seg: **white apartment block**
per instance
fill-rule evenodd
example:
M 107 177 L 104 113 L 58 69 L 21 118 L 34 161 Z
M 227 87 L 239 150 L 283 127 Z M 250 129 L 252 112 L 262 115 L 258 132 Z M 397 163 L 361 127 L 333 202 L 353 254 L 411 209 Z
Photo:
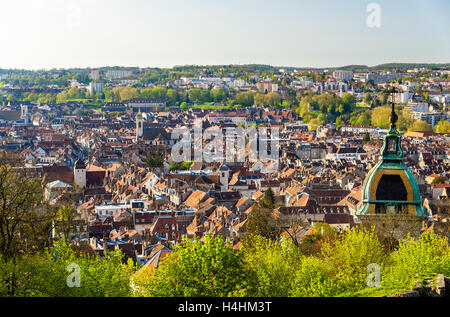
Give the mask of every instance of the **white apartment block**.
M 354 75 L 352 71 L 348 71 L 338 70 L 339 71 L 334 71 L 332 76 L 337 79 L 340 80 L 348 81 L 353 79 L 353 75 Z
M 126 77 L 132 74 L 132 72 L 131 71 L 121 70 L 108 70 L 106 73 L 106 77 L 111 78 L 121 78 Z

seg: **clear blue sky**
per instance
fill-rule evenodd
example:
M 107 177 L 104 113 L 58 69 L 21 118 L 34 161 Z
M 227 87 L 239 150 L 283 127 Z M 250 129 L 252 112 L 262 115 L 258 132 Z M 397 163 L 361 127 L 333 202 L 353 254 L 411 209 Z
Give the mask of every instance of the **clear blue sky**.
M 450 62 L 450 0 L 392 0 L 386 1 L 334 0 L 158 0 L 1 0 L 0 5 L 0 68 L 18 68 L 35 69 L 44 68 L 112 66 L 171 67 L 175 65 L 241 64 L 254 63 L 281 66 L 316 67 L 339 66 L 351 64 L 373 65 L 390 62 Z M 381 28 L 369 28 L 366 23 L 367 16 L 366 5 L 373 2 L 378 3 L 381 9 Z

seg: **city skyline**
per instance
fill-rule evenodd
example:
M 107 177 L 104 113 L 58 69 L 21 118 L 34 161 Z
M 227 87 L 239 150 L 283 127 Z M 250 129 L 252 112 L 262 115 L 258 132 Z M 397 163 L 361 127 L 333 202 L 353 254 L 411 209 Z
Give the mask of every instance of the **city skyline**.
M 311 1 L 289 1 L 261 3 L 253 0 L 242 3 L 235 1 L 192 1 L 188 4 L 180 1 L 161 3 L 137 0 L 131 1 L 84 1 L 22 0 L 0 4 L 0 11 L 8 12 L 0 22 L 0 28 L 6 31 L 3 37 L 6 46 L 0 53 L 0 68 L 16 69 L 95 68 L 105 66 L 148 67 L 170 68 L 176 65 L 224 65 L 263 64 L 275 66 L 324 68 L 358 64 L 370 66 L 387 63 L 449 63 L 450 44 L 444 31 L 450 29 L 450 22 L 444 17 L 450 6 L 446 1 L 398 1 L 391 3 L 384 1 L 373 2 L 380 7 L 380 27 L 368 26 L 367 17 L 374 12 L 367 9 L 371 1 L 324 1 L 318 4 Z

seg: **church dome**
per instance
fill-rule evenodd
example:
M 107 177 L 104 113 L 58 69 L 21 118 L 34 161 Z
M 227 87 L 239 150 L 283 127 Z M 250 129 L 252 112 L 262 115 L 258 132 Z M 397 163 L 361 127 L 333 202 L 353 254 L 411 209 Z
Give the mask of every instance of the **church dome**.
M 381 149 L 381 159 L 372 169 L 368 174 L 364 182 L 361 203 L 357 208 L 356 215 L 407 215 L 423 217 L 427 214 L 423 207 L 419 189 L 416 181 L 413 175 L 403 161 L 403 151 L 401 147 L 401 135 L 396 131 L 395 123 L 398 117 L 395 113 L 393 105 L 391 116 L 391 128 L 385 137 L 383 146 Z

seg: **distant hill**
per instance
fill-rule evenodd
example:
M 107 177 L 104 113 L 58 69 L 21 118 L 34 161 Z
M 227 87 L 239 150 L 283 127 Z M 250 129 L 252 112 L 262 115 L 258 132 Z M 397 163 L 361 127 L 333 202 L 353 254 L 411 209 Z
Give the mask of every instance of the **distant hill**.
M 280 69 L 284 69 L 289 72 L 294 70 L 303 71 L 322 71 L 326 69 L 330 71 L 339 70 L 346 70 L 355 72 L 362 71 L 371 71 L 369 70 L 379 71 L 383 70 L 388 71 L 405 71 L 409 69 L 420 68 L 435 69 L 446 69 L 450 70 L 450 63 L 386 63 L 372 66 L 354 64 L 336 67 L 306 67 L 284 66 L 276 66 L 261 64 L 240 64 L 218 65 L 177 65 L 170 68 L 146 67 L 141 68 L 139 67 L 112 66 L 97 67 L 100 71 L 105 72 L 109 70 L 130 70 L 134 72 L 153 70 L 171 70 L 181 72 L 188 72 L 197 71 L 201 69 L 217 70 L 222 69 L 229 72 L 233 72 L 237 70 L 245 72 L 272 72 L 277 73 Z M 58 73 L 66 71 L 72 74 L 88 73 L 93 68 L 88 67 L 84 68 L 78 68 L 56 69 L 47 70 L 51 73 Z M 29 74 L 34 74 L 41 71 L 37 71 L 21 69 L 0 69 L 0 74 L 5 73 L 22 75 Z
M 409 69 L 420 68 L 434 69 L 432 70 L 446 68 L 450 69 L 450 63 L 442 63 L 438 64 L 432 63 L 384 63 L 386 64 L 382 64 L 371 67 L 369 68 L 376 70 L 387 70 L 391 71 L 394 70 L 405 71 Z
M 432 70 L 441 69 L 450 69 L 450 63 L 391 63 L 386 63 L 384 64 L 376 65 L 370 67 L 366 65 L 348 65 L 340 67 L 330 67 L 329 70 L 343 70 L 356 71 L 381 70 L 392 71 L 396 70 L 401 71 L 407 71 L 408 69 L 421 68 L 434 69 Z

